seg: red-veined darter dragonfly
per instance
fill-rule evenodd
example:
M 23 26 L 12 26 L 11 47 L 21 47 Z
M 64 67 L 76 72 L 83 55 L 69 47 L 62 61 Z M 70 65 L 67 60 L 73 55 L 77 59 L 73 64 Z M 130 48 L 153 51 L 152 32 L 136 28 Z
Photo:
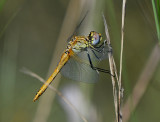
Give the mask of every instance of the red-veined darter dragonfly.
M 102 38 L 101 34 L 94 31 L 91 31 L 89 35 L 87 36 L 73 36 L 68 43 L 66 50 L 63 53 L 61 57 L 60 61 L 58 65 L 55 69 L 54 71 L 49 78 L 40 89 L 35 96 L 33 101 L 36 101 L 45 91 L 49 85 L 54 79 L 60 71 L 64 76 L 74 80 L 79 81 L 91 83 L 95 83 L 98 79 L 98 72 L 110 73 L 109 70 L 101 69 L 103 68 L 94 67 L 92 61 L 95 61 L 96 58 L 99 61 L 105 58 L 106 56 L 108 51 L 105 44 L 105 41 L 102 40 Z

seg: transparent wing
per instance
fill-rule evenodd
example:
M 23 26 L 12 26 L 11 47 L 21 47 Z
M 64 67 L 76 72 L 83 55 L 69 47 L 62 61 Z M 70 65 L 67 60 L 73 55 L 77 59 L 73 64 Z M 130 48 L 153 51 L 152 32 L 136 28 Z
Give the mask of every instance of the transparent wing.
M 69 60 L 63 67 L 61 70 L 61 74 L 66 77 L 75 81 L 80 81 L 89 83 L 93 83 L 97 82 L 99 78 L 99 74 L 98 71 L 94 70 L 90 67 L 90 65 L 87 53 L 86 51 L 83 51 L 79 53 L 72 56 Z M 91 60 L 94 66 L 95 66 L 102 60 L 107 58 L 108 56 L 108 50 L 107 46 L 103 46 L 100 48 L 96 48 L 97 50 L 101 50 L 101 52 L 98 52 L 92 49 L 88 48 L 88 51 L 91 58 Z
M 65 64 L 61 70 L 61 74 L 66 77 L 75 81 L 78 81 L 90 83 L 94 83 L 98 81 L 99 77 L 99 75 L 97 71 L 92 69 L 90 66 L 89 61 L 85 60 L 89 57 L 87 57 L 87 53 L 84 51 L 83 50 L 84 55 L 83 53 L 83 58 L 81 57 L 78 57 L 78 55 L 75 55 L 69 59 L 69 61 Z M 82 56 L 82 54 L 80 55 Z
M 108 58 L 108 47 L 105 45 L 103 45 L 99 48 L 95 48 L 97 49 L 95 50 L 90 48 L 87 49 L 91 58 L 92 62 L 95 63 L 99 62 L 100 61 Z M 79 57 L 79 59 L 85 60 L 89 61 L 88 60 L 87 52 L 85 51 L 83 51 L 79 53 L 78 52 L 77 57 Z M 97 50 L 101 51 L 100 52 L 96 51 Z
M 83 22 L 86 17 L 88 13 L 88 11 L 87 11 L 84 16 L 75 29 L 73 33 L 67 40 L 68 43 L 72 38 L 75 34 L 76 35 L 77 32 Z

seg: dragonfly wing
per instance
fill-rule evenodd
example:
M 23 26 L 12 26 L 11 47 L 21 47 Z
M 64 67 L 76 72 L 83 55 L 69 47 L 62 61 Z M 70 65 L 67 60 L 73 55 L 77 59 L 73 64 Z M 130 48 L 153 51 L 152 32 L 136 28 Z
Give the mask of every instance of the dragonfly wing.
M 69 58 L 69 61 L 65 64 L 61 70 L 61 74 L 64 76 L 76 81 L 80 81 L 90 83 L 94 83 L 98 81 L 99 77 L 99 75 L 97 71 L 92 69 L 90 66 L 90 65 L 87 53 L 86 51 L 83 51 L 79 53 L 72 56 L 70 60 Z M 91 60 L 94 66 L 102 60 L 106 59 L 108 56 L 108 49 L 106 45 L 99 48 L 95 48 L 98 50 L 103 50 L 100 52 L 98 52 L 94 50 L 89 48 L 87 49 L 89 53 Z
M 83 22 L 86 17 L 88 13 L 88 11 L 87 11 L 84 16 L 75 29 L 72 35 L 68 38 L 67 42 L 69 42 L 72 38 L 77 32 L 77 31 Z
M 92 62 L 94 63 L 95 62 L 96 63 L 100 61 L 108 58 L 108 47 L 106 46 L 104 46 L 100 48 L 96 48 L 97 50 L 101 50 L 101 52 L 98 52 L 93 49 L 89 48 L 87 49 L 91 58 Z M 77 57 L 79 57 L 79 59 L 82 59 L 84 61 L 88 61 L 88 59 L 87 52 L 85 51 L 83 51 L 79 53 L 78 52 Z
M 92 69 L 89 64 L 90 63 L 84 62 L 80 61 L 82 60 L 79 61 L 73 57 L 63 66 L 63 68 L 61 70 L 61 74 L 66 77 L 75 81 L 78 81 L 90 83 L 94 83 L 98 81 L 99 77 L 99 75 L 97 71 Z
M 107 45 L 103 45 L 103 46 L 99 48 L 95 48 L 98 50 L 101 50 L 101 52 L 98 52 L 94 50 L 92 50 L 92 54 L 93 52 L 95 57 L 95 54 L 99 60 L 103 60 L 108 58 L 108 50 L 109 52 L 108 47 Z

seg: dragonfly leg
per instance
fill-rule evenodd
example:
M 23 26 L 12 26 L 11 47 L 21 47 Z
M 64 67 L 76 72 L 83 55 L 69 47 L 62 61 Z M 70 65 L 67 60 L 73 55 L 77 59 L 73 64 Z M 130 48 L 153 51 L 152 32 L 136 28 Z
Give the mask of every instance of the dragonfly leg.
M 101 45 L 95 48 L 95 47 L 93 47 L 92 45 L 90 45 L 90 48 L 93 49 L 94 51 L 101 53 L 104 51 L 104 48 L 106 44 L 105 40 L 104 43 L 102 43 Z M 109 45 L 109 48 L 108 51 L 107 51 L 108 53 L 112 53 L 112 46 L 111 45 Z M 101 49 L 97 49 L 97 48 L 101 48 Z M 102 46 L 103 46 L 103 47 Z M 101 47 L 102 47 L 102 48 Z
M 102 45 L 99 46 L 98 48 L 101 47 L 103 48 L 99 50 L 98 49 L 95 49 L 91 47 L 92 52 L 94 55 L 98 60 L 101 60 L 102 57 L 98 57 L 97 54 L 95 53 L 95 51 L 99 53 L 103 53 L 105 55 L 106 55 L 104 51 L 104 45 L 105 43 L 102 44 Z M 110 48 L 107 50 L 106 53 L 112 53 L 112 48 Z M 103 47 L 102 46 L 103 46 Z
M 95 57 L 99 60 L 101 60 L 96 54 L 93 49 L 92 51 Z
M 92 46 L 90 46 L 90 48 L 97 52 L 102 53 L 102 52 L 104 48 L 100 49 L 100 50 Z
M 87 49 L 87 54 L 91 68 L 94 70 L 96 70 L 100 72 L 112 74 L 110 72 L 110 70 L 102 69 L 103 68 L 94 67 L 89 54 L 88 50 Z

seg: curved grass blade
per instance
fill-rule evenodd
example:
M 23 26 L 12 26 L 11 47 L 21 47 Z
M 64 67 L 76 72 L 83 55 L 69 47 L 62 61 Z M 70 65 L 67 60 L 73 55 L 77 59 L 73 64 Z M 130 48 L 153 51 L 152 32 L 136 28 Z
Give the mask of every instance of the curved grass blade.
M 84 122 L 87 122 L 86 118 L 82 115 L 76 107 L 66 98 L 64 98 L 66 97 L 62 95 L 62 93 L 55 88 L 53 86 L 49 85 L 49 88 L 53 90 L 55 92 L 56 92 L 59 97 L 63 99 L 65 103 L 69 105 L 81 118 Z M 41 77 L 35 73 L 31 71 L 26 68 L 23 67 L 20 71 L 25 74 L 33 77 L 39 80 L 40 82 L 45 83 L 45 80 Z

